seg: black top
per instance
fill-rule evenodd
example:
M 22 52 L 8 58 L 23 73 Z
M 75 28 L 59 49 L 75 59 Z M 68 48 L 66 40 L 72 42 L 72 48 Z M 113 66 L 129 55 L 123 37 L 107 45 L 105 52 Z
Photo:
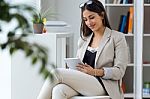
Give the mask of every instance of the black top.
M 88 50 L 87 49 L 83 59 L 83 63 L 86 63 L 94 68 L 95 61 L 96 53 L 97 52 L 93 52 L 92 54 L 92 52 Z
M 86 50 L 83 60 L 83 63 L 86 63 L 94 68 L 96 67 L 94 67 L 95 61 L 95 59 L 97 51 L 92 52 L 88 50 Z M 103 83 L 101 79 L 100 78 L 96 76 L 97 79 L 100 83 L 104 89 L 106 93 L 107 93 Z

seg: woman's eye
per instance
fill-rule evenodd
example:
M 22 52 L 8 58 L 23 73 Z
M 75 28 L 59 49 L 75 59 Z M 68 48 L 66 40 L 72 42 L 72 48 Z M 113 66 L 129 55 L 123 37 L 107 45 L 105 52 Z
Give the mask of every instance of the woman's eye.
M 96 17 L 92 16 L 94 17 L 90 17 L 90 19 L 94 19 Z
M 88 17 L 90 18 L 83 18 L 83 22 L 84 21 L 90 20 L 96 18 L 93 16 Z
M 83 21 L 87 21 L 87 19 L 83 19 Z

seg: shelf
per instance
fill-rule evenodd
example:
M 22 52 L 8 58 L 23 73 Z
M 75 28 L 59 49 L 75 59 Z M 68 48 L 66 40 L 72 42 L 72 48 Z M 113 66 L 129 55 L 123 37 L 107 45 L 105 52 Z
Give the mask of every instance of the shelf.
M 143 95 L 143 98 L 150 98 L 150 95 Z
M 132 93 L 125 93 L 124 96 L 126 98 L 133 98 L 134 96 L 134 94 Z M 143 98 L 150 98 L 150 95 L 143 95 Z
M 150 34 L 145 34 L 142 36 L 146 37 L 150 37 Z M 134 36 L 134 34 L 125 34 L 125 36 Z
M 145 7 L 150 7 L 150 4 L 144 4 Z
M 105 6 L 122 6 L 120 7 L 125 6 L 133 6 L 133 4 L 116 4 L 108 3 L 110 4 L 105 4 Z M 150 4 L 144 4 L 144 6 L 150 7 Z
M 134 66 L 134 64 L 129 64 L 126 66 Z
M 134 5 L 132 4 L 105 4 L 106 7 L 110 7 L 108 6 L 113 7 L 129 7 Z
M 134 5 L 132 4 L 114 4 L 110 3 L 112 4 L 105 4 L 106 7 L 112 7 L 110 6 L 115 7 L 130 7 Z M 144 7 L 150 7 L 150 4 L 144 4 Z
M 132 33 L 129 34 L 125 34 L 125 36 L 134 36 L 134 34 L 130 34 Z
M 144 67 L 150 67 L 150 64 L 143 64 Z
M 150 64 L 143 64 L 144 67 L 150 67 Z M 126 66 L 134 66 L 134 64 L 129 64 Z
M 145 37 L 150 37 L 150 34 L 144 34 Z
M 56 35 L 57 38 L 63 38 L 70 37 L 74 34 L 68 32 L 64 33 L 65 32 L 57 32 L 59 33 L 50 32 L 52 33 L 48 32 L 50 33 L 37 34 L 35 35 L 47 35 L 45 36 L 52 35 Z
M 126 98 L 133 98 L 134 97 L 133 93 L 125 93 L 124 96 Z

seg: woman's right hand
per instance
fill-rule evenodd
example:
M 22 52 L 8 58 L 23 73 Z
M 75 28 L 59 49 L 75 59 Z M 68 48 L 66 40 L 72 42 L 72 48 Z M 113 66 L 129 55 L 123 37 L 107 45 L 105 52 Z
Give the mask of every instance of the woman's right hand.
M 77 66 L 77 70 L 78 70 L 87 74 L 94 76 L 94 69 L 89 65 L 85 63 L 86 64 L 78 64 Z

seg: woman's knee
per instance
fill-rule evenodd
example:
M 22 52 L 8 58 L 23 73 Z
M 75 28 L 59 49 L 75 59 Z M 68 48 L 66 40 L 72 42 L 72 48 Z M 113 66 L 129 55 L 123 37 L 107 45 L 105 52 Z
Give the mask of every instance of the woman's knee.
M 55 86 L 52 91 L 52 99 L 67 99 L 73 96 L 79 94 L 77 92 L 67 85 L 65 84 L 59 84 Z
M 52 95 L 53 99 L 57 99 L 60 98 L 58 99 L 62 99 L 67 98 L 67 96 L 64 90 L 64 84 L 59 84 L 55 86 L 52 91 Z M 58 98 L 56 98 L 54 97 L 58 97 Z

